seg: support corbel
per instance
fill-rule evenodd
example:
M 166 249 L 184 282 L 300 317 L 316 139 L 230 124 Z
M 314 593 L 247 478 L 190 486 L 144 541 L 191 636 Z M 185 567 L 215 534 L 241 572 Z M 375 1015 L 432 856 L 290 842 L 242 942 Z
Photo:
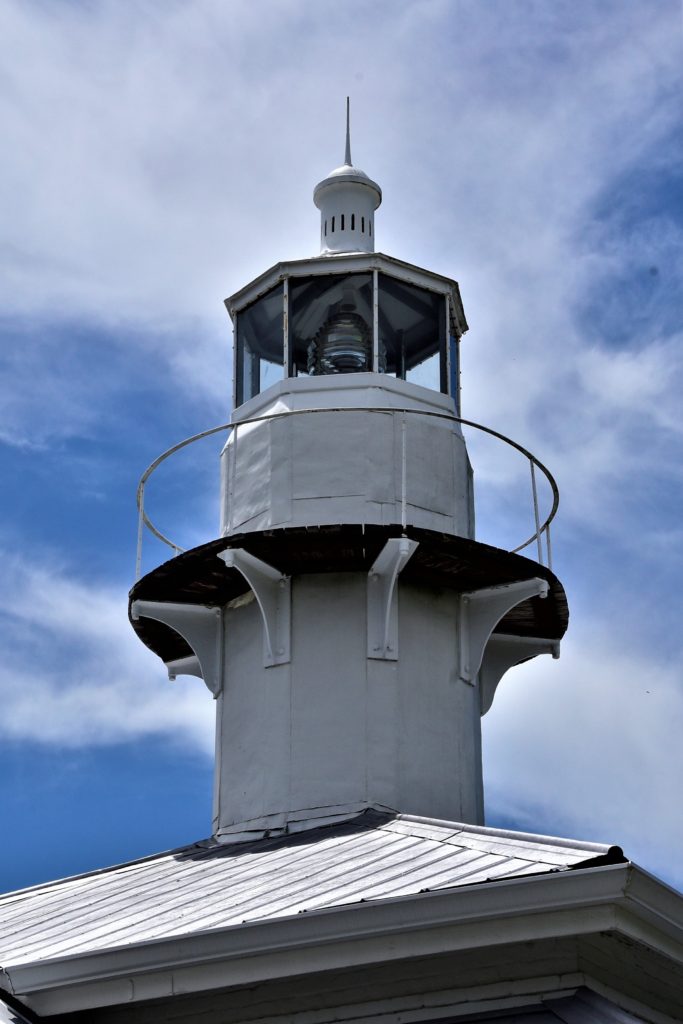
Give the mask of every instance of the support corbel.
M 537 578 L 466 592 L 460 595 L 458 619 L 459 631 L 459 677 L 470 685 L 474 684 L 481 665 L 487 643 L 497 623 L 516 605 L 532 597 L 546 597 L 549 589 L 547 581 Z
M 498 685 L 502 677 L 508 669 L 541 654 L 551 654 L 554 659 L 558 659 L 560 655 L 560 642 L 557 640 L 492 633 L 486 646 L 479 674 L 480 690 L 480 707 L 482 716 L 490 709 Z
M 367 595 L 367 658 L 390 660 L 398 660 L 398 598 L 396 584 L 398 576 L 418 546 L 419 542 L 404 537 L 389 539 L 373 564 L 368 574 Z
M 169 680 L 174 681 L 179 675 L 193 675 L 202 678 L 202 670 L 196 655 L 192 655 L 184 658 L 175 659 L 165 663 L 168 671 Z
M 288 663 L 291 659 L 291 578 L 284 575 L 273 567 L 240 548 L 230 548 L 217 555 L 228 567 L 240 572 L 255 595 L 262 617 L 264 629 L 264 663 L 266 667 Z
M 222 609 L 209 606 L 139 600 L 132 603 L 131 614 L 133 619 L 148 618 L 158 621 L 168 626 L 183 637 L 194 653 L 194 657 L 182 658 L 166 663 L 170 678 L 174 679 L 179 674 L 199 675 L 215 698 L 221 692 L 223 671 L 223 620 Z

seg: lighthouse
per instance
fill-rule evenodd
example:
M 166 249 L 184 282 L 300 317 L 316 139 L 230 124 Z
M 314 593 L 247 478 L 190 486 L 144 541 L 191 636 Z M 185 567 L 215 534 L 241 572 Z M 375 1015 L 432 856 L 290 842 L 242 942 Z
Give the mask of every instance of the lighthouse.
M 250 839 L 340 821 L 370 809 L 484 824 L 480 723 L 507 668 L 543 653 L 557 654 L 568 616 L 563 588 L 544 561 L 539 514 L 531 541 L 538 561 L 476 541 L 473 477 L 460 417 L 460 344 L 467 325 L 457 282 L 376 251 L 375 213 L 383 199 L 380 186 L 352 163 L 348 108 L 344 162 L 315 186 L 313 199 L 320 212 L 320 255 L 274 265 L 225 301 L 234 326 L 233 412 L 230 433 L 221 456 L 221 519 L 218 539 L 179 556 L 141 579 L 132 590 L 131 619 L 141 639 L 162 657 L 172 678 L 187 672 L 201 677 L 217 701 L 214 834 L 219 841 Z
M 138 491 L 140 518 L 137 572 L 128 607 L 133 628 L 172 677 L 199 676 L 216 704 L 215 789 L 212 834 L 187 846 L 0 897 L 0 1024 L 30 1024 L 46 1018 L 65 1024 L 341 1024 L 678 1024 L 683 997 L 683 897 L 630 863 L 619 846 L 516 832 L 485 825 L 480 725 L 507 670 L 538 655 L 558 655 L 568 616 L 565 594 L 551 567 L 550 529 L 558 494 L 551 473 L 519 443 L 461 414 L 459 348 L 467 326 L 457 282 L 377 251 L 375 215 L 382 200 L 381 186 L 352 164 L 348 112 L 344 162 L 316 186 L 313 199 L 320 212 L 320 253 L 309 259 L 278 263 L 225 301 L 235 329 L 232 420 L 172 446 L 144 472 Z M 220 517 L 213 540 L 184 552 L 151 521 L 144 500 L 144 484 L 158 464 L 201 437 L 227 432 L 220 458 Z M 478 429 L 515 452 L 528 465 L 531 528 L 513 551 L 483 542 L 475 532 L 475 486 L 465 439 Z M 173 557 L 143 574 L 140 543 L 144 526 L 173 548 Z M 539 480 L 546 476 L 551 507 L 541 512 Z

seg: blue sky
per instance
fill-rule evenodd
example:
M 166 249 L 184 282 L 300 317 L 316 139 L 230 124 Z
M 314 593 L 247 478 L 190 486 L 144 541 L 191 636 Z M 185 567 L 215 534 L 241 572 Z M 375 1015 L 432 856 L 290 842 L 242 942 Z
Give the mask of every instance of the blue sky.
M 199 680 L 166 681 L 161 664 L 135 639 L 126 619 L 126 595 L 135 571 L 135 483 L 148 462 L 178 439 L 228 419 L 231 390 L 230 325 L 221 301 L 277 260 L 315 255 L 319 227 L 311 189 L 342 157 L 344 96 L 352 95 L 353 160 L 383 186 L 384 200 L 376 221 L 378 249 L 458 279 L 471 329 L 463 344 L 463 414 L 512 436 L 552 468 L 563 495 L 554 538 L 555 567 L 568 592 L 572 621 L 559 663 L 543 657 L 505 677 L 483 730 L 488 823 L 620 844 L 639 864 L 682 887 L 683 659 L 680 624 L 683 539 L 681 520 L 683 190 L 680 183 L 681 11 L 678 0 L 572 3 L 525 0 L 313 3 L 140 0 L 78 3 L 0 0 L 1 223 L 0 454 L 5 485 L 0 534 L 5 579 L 0 601 L 0 762 L 3 820 L 12 827 L 0 850 L 0 887 L 10 888 L 191 842 L 210 833 L 213 703 Z M 216 441 L 160 470 L 148 492 L 154 519 L 184 547 L 208 539 L 218 530 Z M 474 443 L 481 539 L 506 545 L 519 539 L 508 499 L 517 493 L 516 469 Z M 153 541 L 144 548 L 147 569 L 166 557 Z

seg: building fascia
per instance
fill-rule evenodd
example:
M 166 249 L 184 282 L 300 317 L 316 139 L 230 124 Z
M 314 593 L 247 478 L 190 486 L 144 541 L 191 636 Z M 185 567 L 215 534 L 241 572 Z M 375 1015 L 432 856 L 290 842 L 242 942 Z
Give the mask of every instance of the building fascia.
M 278 919 L 181 936 L 5 968 L 2 984 L 39 1013 L 50 1014 L 197 993 L 280 978 L 512 943 L 618 931 L 628 939 L 683 963 L 683 897 L 630 865 L 616 865 L 499 881 L 325 910 Z

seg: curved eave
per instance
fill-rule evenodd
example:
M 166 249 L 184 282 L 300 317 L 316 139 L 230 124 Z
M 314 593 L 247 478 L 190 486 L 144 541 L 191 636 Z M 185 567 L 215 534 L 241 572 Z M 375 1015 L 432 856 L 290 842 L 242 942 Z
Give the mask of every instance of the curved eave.
M 319 208 L 319 201 L 323 192 L 336 187 L 351 184 L 363 187 L 374 193 L 378 199 L 377 206 L 381 205 L 382 197 L 382 193 L 379 185 L 362 172 L 350 168 L 348 172 L 329 176 L 318 183 L 315 188 L 313 197 L 315 205 Z
M 401 526 L 340 525 L 314 528 L 302 527 L 243 534 L 215 540 L 170 559 L 138 581 L 130 592 L 130 601 L 145 600 L 221 607 L 249 589 L 241 573 L 227 567 L 217 555 L 230 547 L 240 547 L 289 576 L 314 573 L 368 572 L 388 539 L 402 535 Z M 519 604 L 501 620 L 495 631 L 522 637 L 539 637 L 553 641 L 561 639 L 567 629 L 569 613 L 564 589 L 551 570 L 530 559 L 469 539 L 408 527 L 405 533 L 420 544 L 401 575 L 401 583 L 445 587 L 462 592 L 539 577 L 549 582 L 548 598 L 532 598 Z M 177 633 L 164 624 L 145 617 L 134 620 L 130 621 L 140 639 L 166 663 L 191 655 L 190 647 Z

